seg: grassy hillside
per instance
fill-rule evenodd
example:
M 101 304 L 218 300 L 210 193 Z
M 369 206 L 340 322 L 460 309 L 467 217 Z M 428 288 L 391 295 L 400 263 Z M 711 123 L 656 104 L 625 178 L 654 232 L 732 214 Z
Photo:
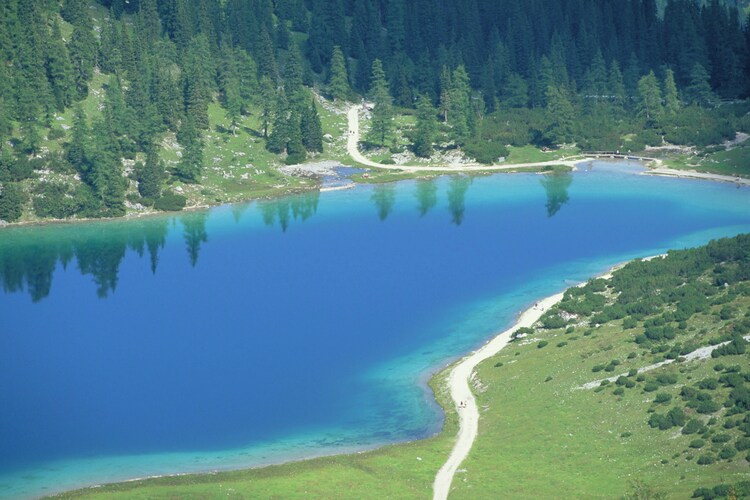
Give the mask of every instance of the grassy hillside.
M 744 492 L 750 477 L 750 367 L 744 336 L 750 334 L 750 236 L 745 235 L 694 250 L 671 252 L 667 258 L 629 264 L 607 281 L 601 279 L 568 291 L 564 300 L 524 336 L 478 367 L 475 390 L 481 412 L 478 440 L 453 482 L 452 498 L 538 497 L 620 497 L 631 494 L 685 498 L 697 491 L 710 499 L 716 492 Z M 443 433 L 433 438 L 359 454 L 317 459 L 255 470 L 164 478 L 126 483 L 68 493 L 62 498 L 212 498 L 217 496 L 299 498 L 429 498 L 434 475 L 449 453 L 456 430 L 456 416 L 446 397 L 445 371 L 433 378 L 432 387 L 448 415 Z M 704 359 L 689 360 L 698 348 L 715 349 Z

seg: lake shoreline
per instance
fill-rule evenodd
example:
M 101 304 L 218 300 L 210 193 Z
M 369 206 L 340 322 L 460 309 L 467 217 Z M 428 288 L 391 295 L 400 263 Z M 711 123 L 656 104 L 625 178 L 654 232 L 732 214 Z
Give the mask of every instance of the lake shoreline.
M 74 489 L 62 490 L 42 498 L 66 497 L 71 494 L 120 485 L 131 485 L 135 483 L 167 479 L 177 479 L 177 485 L 182 477 L 189 483 L 191 478 L 205 477 L 225 473 L 254 471 L 291 464 L 300 464 L 326 458 L 360 455 L 382 450 L 394 446 L 401 446 L 440 437 L 445 431 L 445 425 L 449 415 L 459 416 L 457 400 L 453 399 L 453 373 L 468 361 L 477 355 L 496 345 L 501 345 L 481 360 L 495 355 L 511 344 L 510 334 L 527 323 L 530 317 L 535 318 L 534 323 L 548 310 L 559 302 L 567 290 L 585 285 L 594 279 L 609 279 L 613 272 L 636 260 L 648 260 L 662 255 L 655 255 L 646 257 L 639 257 L 610 266 L 605 271 L 596 273 L 582 282 L 568 286 L 557 292 L 530 302 L 515 314 L 511 324 L 498 333 L 494 334 L 470 351 L 452 356 L 446 361 L 440 362 L 424 371 L 418 377 L 418 383 L 441 411 L 442 417 L 441 427 L 438 431 L 417 439 L 390 441 L 364 446 L 351 445 L 347 451 L 324 450 L 301 457 L 273 460 L 256 465 L 240 467 L 210 468 L 203 471 L 170 473 L 149 475 L 116 481 L 99 483 Z M 436 390 L 447 389 L 450 394 L 447 398 L 439 398 Z M 463 432 L 459 425 L 458 432 Z M 459 435 L 455 436 L 457 443 Z
M 0 230 L 23 227 L 38 227 L 52 225 L 62 225 L 97 222 L 124 221 L 134 221 L 163 216 L 173 216 L 181 214 L 209 210 L 213 208 L 263 201 L 274 201 L 285 197 L 313 193 L 323 193 L 354 189 L 359 186 L 373 184 L 371 183 L 354 181 L 346 186 L 331 188 L 316 186 L 306 189 L 295 189 L 291 191 L 276 194 L 257 197 L 249 197 L 240 201 L 190 206 L 180 211 L 170 211 L 166 212 L 154 211 L 129 213 L 121 217 L 54 219 L 31 220 L 0 224 Z M 739 187 L 750 187 L 750 178 L 732 176 L 688 170 L 680 170 L 658 166 L 649 166 L 651 162 L 636 161 L 647 169 L 641 172 L 633 172 L 634 175 L 650 175 L 658 177 L 678 178 L 735 184 Z M 427 167 L 417 167 L 403 171 L 407 176 L 402 179 L 396 179 L 389 182 L 398 182 L 418 178 L 421 169 L 425 175 L 447 176 L 454 175 L 474 175 L 479 176 L 501 174 L 536 173 L 547 173 L 541 168 L 537 171 L 515 171 L 514 168 L 522 168 L 523 164 L 507 165 L 507 169 L 500 170 L 436 171 Z M 620 163 L 634 160 L 610 160 L 606 158 L 597 159 L 591 158 L 583 158 L 575 161 L 575 165 L 569 168 L 574 171 L 584 164 L 595 162 Z M 376 169 L 381 167 L 367 167 Z

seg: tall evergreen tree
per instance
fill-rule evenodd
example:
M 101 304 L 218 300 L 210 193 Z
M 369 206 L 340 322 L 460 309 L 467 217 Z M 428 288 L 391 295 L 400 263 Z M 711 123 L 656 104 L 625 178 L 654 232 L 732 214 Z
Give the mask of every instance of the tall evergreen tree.
M 312 152 L 323 152 L 323 135 L 322 128 L 315 101 L 313 97 L 309 107 L 303 108 L 300 120 L 300 125 L 302 137 L 302 142 L 306 150 Z
M 413 148 L 416 155 L 422 157 L 430 157 L 433 152 L 433 144 L 435 141 L 437 129 L 436 111 L 433 106 L 429 98 L 425 96 L 420 96 L 417 105 L 417 119 L 413 139 Z
M 176 168 L 176 176 L 185 183 L 195 183 L 199 182 L 203 171 L 203 153 L 204 145 L 198 129 L 194 122 L 193 116 L 188 116 L 180 129 L 178 136 L 178 140 L 182 148 L 182 156 Z
M 639 103 L 639 114 L 646 118 L 647 122 L 652 125 L 656 124 L 661 117 L 663 112 L 662 101 L 662 97 L 659 83 L 653 71 L 650 71 L 649 74 L 641 78 L 638 83 Z
M 674 72 L 670 69 L 665 70 L 664 87 L 665 112 L 669 115 L 675 116 L 680 110 L 680 105 L 678 92 L 674 76 Z
M 468 138 L 473 128 L 473 115 L 471 101 L 471 89 L 469 80 L 469 76 L 462 64 L 460 65 L 452 72 L 450 95 L 450 113 L 452 116 L 452 137 L 457 144 L 463 144 Z
M 137 169 L 138 190 L 140 195 L 144 198 L 149 199 L 155 199 L 160 196 L 163 182 L 166 176 L 164 166 L 160 159 L 156 148 L 150 148 L 147 154 L 145 164 Z
M 371 86 L 370 96 L 374 104 L 372 112 L 371 128 L 368 136 L 371 141 L 384 146 L 387 137 L 393 129 L 393 118 L 392 99 L 383 67 L 380 60 L 376 59 L 373 63 L 372 69 Z
M 93 70 L 96 58 L 97 48 L 96 40 L 91 29 L 85 25 L 76 24 L 74 28 L 68 48 L 74 72 L 73 75 L 79 99 L 85 98 L 88 94 L 88 83 L 93 75 Z
M 548 86 L 546 99 L 547 103 L 547 113 L 549 125 L 545 133 L 546 138 L 554 144 L 559 144 L 568 142 L 572 140 L 575 134 L 575 111 L 571 102 L 567 94 L 568 92 L 567 88 L 563 86 Z
M 75 97 L 75 83 L 73 77 L 73 68 L 67 50 L 63 41 L 60 29 L 59 22 L 55 19 L 53 23 L 51 35 L 48 41 L 46 66 L 47 76 L 50 82 L 52 93 L 57 111 L 62 112 L 67 107 L 71 105 Z
M 333 53 L 330 67 L 329 86 L 329 91 L 334 100 L 345 100 L 349 94 L 350 91 L 345 59 L 340 47 L 336 46 L 333 49 Z
M 710 107 L 714 105 L 716 101 L 716 96 L 712 90 L 709 79 L 709 74 L 701 64 L 695 63 L 690 73 L 690 77 L 689 84 L 685 90 L 686 97 L 690 103 L 705 107 Z

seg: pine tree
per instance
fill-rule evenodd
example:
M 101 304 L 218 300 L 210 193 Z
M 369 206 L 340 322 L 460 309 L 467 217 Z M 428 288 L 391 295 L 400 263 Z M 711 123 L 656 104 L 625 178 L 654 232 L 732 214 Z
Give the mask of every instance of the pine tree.
M 314 97 L 309 107 L 304 108 L 300 118 L 300 125 L 302 136 L 302 141 L 306 150 L 310 152 L 323 152 L 323 135 L 322 128 Z
M 330 67 L 329 90 L 330 95 L 336 100 L 340 99 L 345 100 L 348 96 L 350 91 L 346 66 L 344 56 L 339 46 L 335 46 L 333 49 L 333 54 Z
M 380 60 L 376 59 L 373 63 L 372 69 L 371 86 L 370 96 L 374 103 L 374 107 L 372 111 L 371 128 L 367 139 L 381 146 L 385 145 L 386 138 L 390 133 L 393 127 L 393 119 L 392 98 L 390 94 L 386 77 Z
M 200 181 L 201 176 L 203 169 L 203 141 L 196 126 L 192 117 L 188 116 L 180 129 L 178 136 L 178 140 L 182 147 L 182 157 L 176 168 L 176 176 L 185 183 L 196 183 Z
M 427 158 L 431 156 L 433 152 L 433 144 L 435 140 L 437 129 L 436 111 L 433 106 L 429 98 L 425 96 L 420 96 L 417 105 L 417 119 L 413 139 L 413 145 L 414 153 L 418 156 Z
M 75 107 L 73 123 L 71 130 L 71 141 L 67 146 L 66 157 L 68 161 L 81 175 L 85 175 L 89 168 L 90 148 L 90 142 L 91 132 L 87 122 L 87 118 L 82 107 L 79 105 Z
M 704 67 L 699 63 L 695 63 L 690 73 L 690 78 L 689 85 L 685 89 L 685 93 L 689 102 L 699 106 L 710 107 L 714 105 L 717 99 L 711 88 L 708 74 Z
M 567 88 L 563 86 L 549 86 L 547 92 L 546 98 L 547 104 L 547 117 L 549 125 L 544 136 L 554 144 L 559 144 L 571 141 L 575 135 L 575 110 L 567 94 L 568 92 Z
M 288 127 L 289 134 L 286 146 L 287 156 L 284 162 L 288 165 L 297 164 L 304 162 L 306 155 L 305 147 L 303 143 L 300 117 L 296 111 L 292 111 L 290 115 Z
M 279 89 L 276 99 L 276 105 L 273 114 L 273 121 L 270 134 L 268 136 L 266 147 L 269 151 L 279 154 L 283 153 L 286 149 L 292 134 L 292 113 L 284 89 Z
M 667 69 L 665 73 L 664 84 L 664 90 L 665 110 L 668 115 L 675 115 L 679 112 L 680 108 L 679 96 L 674 77 L 674 73 L 671 69 Z
M 617 106 L 622 106 L 627 98 L 623 77 L 619 65 L 616 60 L 613 60 L 610 65 L 608 80 L 608 87 L 614 103 Z
M 260 95 L 260 103 L 261 109 L 260 116 L 263 139 L 269 139 L 269 130 L 273 117 L 274 105 L 275 99 L 273 83 L 268 76 L 263 76 L 260 81 L 260 87 L 259 91 Z
M 162 184 L 166 177 L 164 166 L 160 159 L 156 148 L 150 148 L 147 154 L 145 164 L 137 169 L 138 191 L 143 198 L 152 199 L 158 198 L 161 194 Z
M 95 122 L 95 128 L 97 132 L 94 136 L 91 161 L 89 167 L 82 179 L 92 187 L 97 198 L 102 205 L 101 214 L 105 216 L 121 216 L 125 214 L 125 193 L 128 181 L 122 176 L 122 167 L 118 142 L 106 119 Z
M 528 86 L 525 80 L 517 73 L 512 73 L 507 77 L 505 86 L 503 90 L 504 105 L 511 108 L 523 108 L 527 106 L 529 102 Z
M 57 111 L 61 112 L 72 103 L 75 97 L 75 83 L 73 79 L 73 70 L 67 50 L 64 44 L 60 30 L 59 22 L 55 19 L 53 24 L 51 36 L 48 41 L 46 66 L 47 76 L 50 82 L 52 93 Z
M 640 108 L 639 114 L 646 118 L 647 122 L 652 125 L 656 124 L 661 117 L 663 112 L 661 92 L 658 81 L 653 71 L 650 71 L 649 74 L 641 78 L 638 83 L 638 91 L 640 99 L 639 109 Z
M 449 123 L 450 113 L 452 108 L 451 97 L 452 82 L 451 73 L 447 66 L 443 66 L 440 75 L 440 105 L 439 109 L 445 123 Z
M 93 71 L 97 50 L 96 40 L 91 29 L 87 27 L 79 25 L 75 25 L 68 48 L 72 64 L 74 70 L 73 74 L 78 96 L 81 100 L 88 95 L 88 83 L 93 75 Z
M 452 116 L 452 136 L 454 141 L 458 144 L 463 144 L 468 138 L 472 130 L 473 114 L 471 104 L 471 90 L 469 82 L 469 76 L 463 65 L 459 65 L 452 73 L 450 95 L 450 113 Z

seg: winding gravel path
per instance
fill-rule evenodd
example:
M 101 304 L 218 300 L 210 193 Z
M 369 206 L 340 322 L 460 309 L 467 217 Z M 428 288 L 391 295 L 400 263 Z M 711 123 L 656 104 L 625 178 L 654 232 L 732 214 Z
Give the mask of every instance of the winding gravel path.
M 553 166 L 558 165 L 574 167 L 578 164 L 589 162 L 589 159 L 564 160 L 556 160 L 543 162 L 496 165 L 477 165 L 479 164 L 448 166 L 422 166 L 400 165 L 388 165 L 377 163 L 367 158 L 359 151 L 358 144 L 360 140 L 359 115 L 362 105 L 353 105 L 348 112 L 348 123 L 347 150 L 352 159 L 361 164 L 372 167 L 389 170 L 395 170 L 413 172 L 425 171 L 434 172 L 469 172 L 498 171 L 523 168 Z
M 544 312 L 562 300 L 564 293 L 559 293 L 538 302 L 532 307 L 523 312 L 516 323 L 511 327 L 494 338 L 481 348 L 465 358 L 454 367 L 449 376 L 449 390 L 459 416 L 459 429 L 456 442 L 446 462 L 437 473 L 433 486 L 434 500 L 442 500 L 447 499 L 453 478 L 458 468 L 468 454 L 477 436 L 479 415 L 475 399 L 471 390 L 470 384 L 474 377 L 474 369 L 478 364 L 494 355 L 509 343 L 512 332 L 521 327 L 530 327 L 537 322 Z

